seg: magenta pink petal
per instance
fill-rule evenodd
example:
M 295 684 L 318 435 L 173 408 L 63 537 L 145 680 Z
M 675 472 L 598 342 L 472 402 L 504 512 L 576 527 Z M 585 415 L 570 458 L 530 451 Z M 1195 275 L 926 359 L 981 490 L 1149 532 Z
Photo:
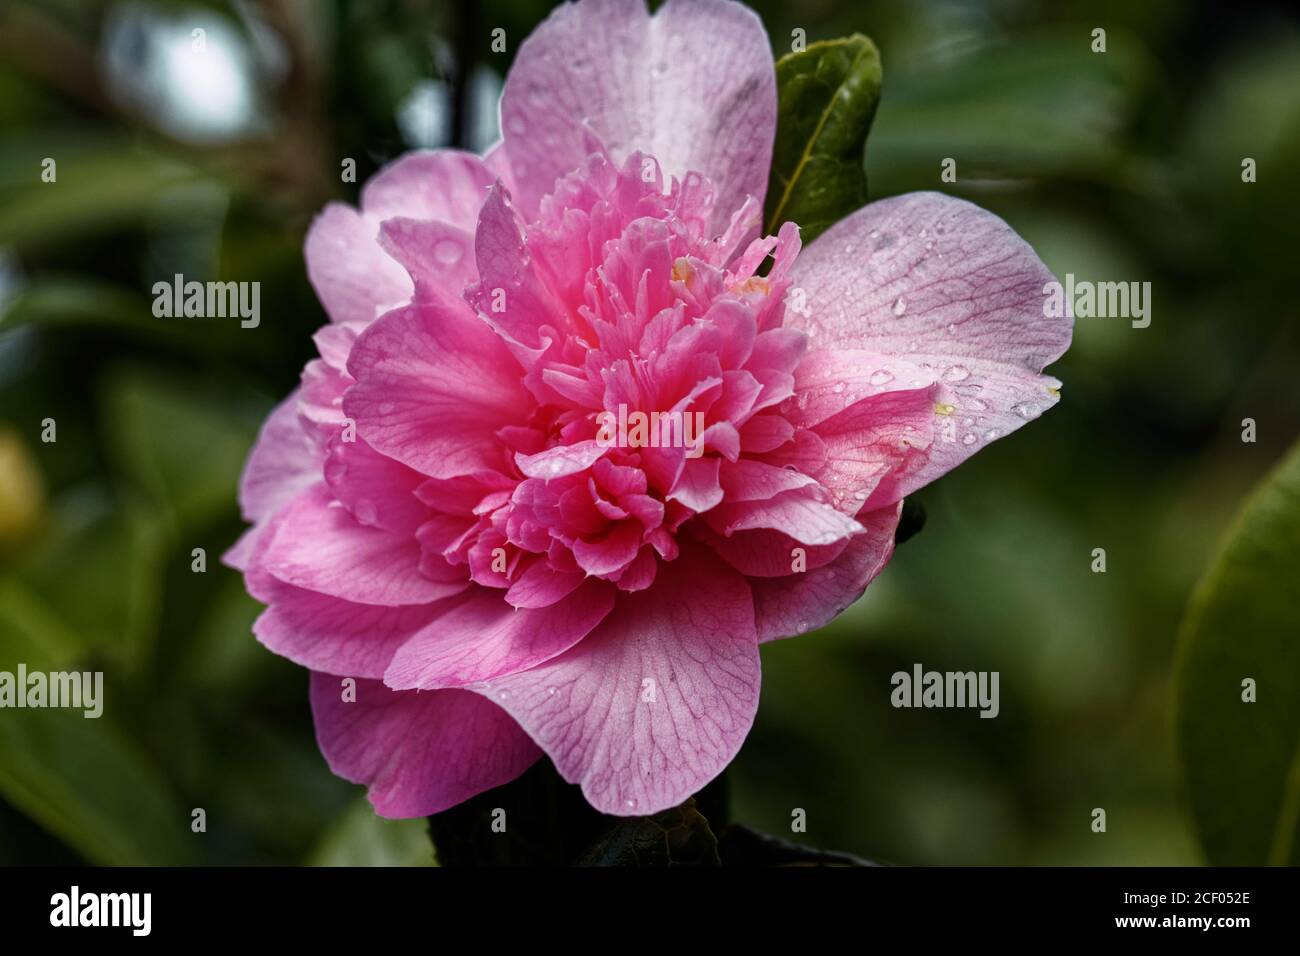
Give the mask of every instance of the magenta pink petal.
M 285 508 L 280 524 L 268 546 L 263 563 L 267 572 L 287 584 L 356 603 L 389 606 L 420 604 L 434 601 L 463 591 L 466 585 L 450 568 L 445 580 L 432 580 L 419 572 L 421 550 L 415 540 L 358 523 L 345 508 L 332 500 L 324 486 L 317 485 L 305 491 Z
M 599 811 L 617 815 L 649 814 L 675 806 L 707 784 L 734 757 L 750 728 L 758 703 L 759 665 L 751 595 L 745 579 L 705 553 L 684 549 L 679 560 L 662 565 L 652 588 L 622 596 L 614 612 L 576 647 L 543 665 L 474 688 L 508 711 L 549 755 L 564 779 L 580 785 L 588 801 Z
M 453 307 L 436 300 L 391 311 L 367 330 L 355 345 L 348 367 L 357 381 L 344 396 L 344 412 L 356 421 L 359 434 L 375 449 L 431 477 L 449 478 L 481 471 L 506 470 L 506 453 L 494 432 L 525 418 L 530 404 L 520 382 L 520 370 L 497 336 L 464 307 Z
M 614 607 L 614 588 L 602 582 L 592 581 L 548 607 L 521 610 L 508 604 L 497 589 L 476 587 L 398 650 L 384 675 L 385 684 L 395 689 L 458 687 L 519 672 L 556 657 L 584 638 Z
M 355 679 L 354 699 L 348 700 L 343 678 L 313 672 L 311 678 L 311 704 L 318 743 L 332 771 L 347 780 L 366 785 L 370 801 L 379 815 L 388 818 L 422 817 L 442 811 L 484 791 L 511 782 L 533 764 L 542 752 L 503 710 L 477 694 L 456 690 L 396 692 L 373 680 Z
M 856 519 L 867 531 L 850 539 L 843 553 L 827 564 L 794 574 L 750 580 L 754 598 L 755 618 L 760 642 L 799 635 L 826 625 L 860 596 L 889 560 L 894 546 L 894 536 L 901 508 L 900 503 L 877 511 L 860 513 Z

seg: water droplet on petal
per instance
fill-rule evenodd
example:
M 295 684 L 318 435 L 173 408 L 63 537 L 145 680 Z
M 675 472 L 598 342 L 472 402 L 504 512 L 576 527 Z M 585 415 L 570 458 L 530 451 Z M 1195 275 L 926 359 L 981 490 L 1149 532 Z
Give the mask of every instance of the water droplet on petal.
M 968 446 L 974 444 L 977 440 L 976 436 L 972 433 L 968 433 L 962 437 L 962 443 Z
M 964 380 L 969 377 L 970 373 L 969 369 L 961 365 L 955 365 L 946 370 L 943 376 L 944 380 L 948 382 L 959 382 Z
M 434 246 L 434 256 L 437 261 L 445 265 L 453 265 L 462 259 L 463 249 L 459 243 L 451 239 L 443 239 Z
M 986 441 L 991 441 L 997 438 L 1000 434 L 997 428 L 993 428 L 995 429 L 990 429 L 985 433 L 984 437 Z
M 877 386 L 884 385 L 892 381 L 895 377 L 893 373 L 886 369 L 879 369 L 872 373 L 868 380 L 870 385 Z
M 893 304 L 892 311 L 894 316 L 899 317 L 903 315 L 906 308 L 906 304 L 903 298 L 899 297 Z
M 1038 406 L 1032 403 L 1024 402 L 1012 406 L 1012 411 L 1020 417 L 1026 420 L 1030 420 L 1036 418 L 1040 413 Z
M 845 388 L 845 384 L 843 382 L 839 382 L 834 385 L 832 389 L 834 393 L 838 394 L 843 392 Z

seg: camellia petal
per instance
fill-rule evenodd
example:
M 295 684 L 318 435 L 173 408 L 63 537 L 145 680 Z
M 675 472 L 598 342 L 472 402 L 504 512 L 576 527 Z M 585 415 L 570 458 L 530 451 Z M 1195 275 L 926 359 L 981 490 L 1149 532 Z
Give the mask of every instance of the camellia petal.
M 537 760 L 541 752 L 516 723 L 498 707 L 478 694 L 457 690 L 423 692 L 391 690 L 378 681 L 360 679 L 349 689 L 339 677 L 313 672 L 310 697 L 318 744 L 334 774 L 367 786 L 370 801 L 379 815 L 390 818 L 422 817 L 447 809 L 477 794 L 515 779 Z
M 683 554 L 679 560 L 662 566 L 652 588 L 627 595 L 606 620 L 572 650 L 537 667 L 474 688 L 508 711 L 549 755 L 564 778 L 579 785 L 595 809 L 623 816 L 677 805 L 717 775 L 735 755 L 752 722 L 758 702 L 759 662 L 751 594 L 743 577 L 699 552 Z

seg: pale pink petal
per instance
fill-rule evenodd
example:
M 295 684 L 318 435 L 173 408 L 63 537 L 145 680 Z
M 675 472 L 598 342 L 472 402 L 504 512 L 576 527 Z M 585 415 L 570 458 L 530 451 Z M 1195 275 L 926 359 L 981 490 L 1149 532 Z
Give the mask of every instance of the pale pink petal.
M 381 225 L 379 239 L 381 247 L 406 269 L 416 285 L 417 295 L 422 297 L 445 296 L 459 303 L 467 286 L 477 281 L 478 275 L 473 252 L 474 241 L 472 232 L 447 224 L 399 217 L 385 220 Z
M 707 514 L 706 521 L 713 530 L 725 536 L 746 530 L 765 529 L 778 531 L 805 545 L 826 546 L 859 532 L 861 528 L 852 517 L 817 497 L 810 488 L 801 488 L 761 500 L 733 502 L 725 501 Z
M 379 314 L 410 299 L 413 286 L 405 270 L 381 249 L 377 241 L 379 220 L 365 217 L 350 206 L 336 202 L 328 205 L 314 220 L 307 234 L 304 251 L 308 276 L 321 302 L 332 321 L 369 323 Z
M 503 710 L 476 694 L 457 690 L 396 692 L 373 680 L 355 680 L 355 700 L 346 700 L 342 678 L 314 672 L 311 677 L 311 702 L 318 744 L 334 774 L 368 787 L 368 796 L 378 815 L 389 818 L 423 817 L 449 808 L 477 794 L 515 779 L 537 760 L 541 751 Z
M 684 549 L 679 560 L 662 565 L 651 589 L 620 596 L 618 606 L 601 625 L 570 651 L 531 670 L 474 687 L 508 711 L 547 752 L 566 781 L 580 784 L 585 797 L 598 811 L 618 815 L 650 814 L 679 804 L 715 777 L 736 754 L 752 723 L 758 702 L 759 666 L 751 596 L 745 579 L 705 553 Z
M 842 554 L 827 564 L 784 576 L 751 579 L 759 641 L 763 642 L 804 633 L 828 624 L 863 593 L 870 582 L 882 570 L 892 554 L 896 529 L 902 502 L 876 511 L 859 513 L 857 520 L 867 531 L 850 539 Z
M 413 286 L 406 270 L 381 249 L 378 238 L 382 220 L 398 217 L 440 221 L 465 231 L 472 231 L 488 185 L 496 179 L 479 158 L 469 154 L 446 150 L 406 154 L 377 173 L 362 190 L 360 211 L 341 203 L 330 203 L 313 222 L 304 247 L 309 278 L 333 322 L 369 322 L 382 313 L 410 300 Z
M 362 210 L 369 217 L 380 220 L 396 217 L 442 222 L 472 232 L 487 189 L 497 178 L 480 157 L 473 154 L 454 150 L 408 152 L 385 167 L 367 182 L 361 193 Z
M 260 642 L 270 650 L 310 669 L 331 674 L 380 679 L 400 647 L 436 619 L 441 611 L 441 603 L 390 607 L 354 603 L 288 585 L 268 575 L 262 589 L 269 606 L 254 623 L 253 632 Z
M 582 133 L 587 123 L 619 162 L 638 149 L 656 158 L 668 174 L 681 178 L 690 170 L 710 178 L 717 191 L 714 232 L 720 235 L 747 195 L 762 199 L 766 190 L 776 123 L 775 70 L 768 39 L 760 19 L 744 5 L 720 0 L 669 0 L 651 18 L 642 0 L 592 0 L 558 6 L 521 46 L 505 83 L 501 108 L 505 145 L 523 211 L 530 217 L 557 178 L 578 167 L 589 151 Z
M 246 521 L 257 522 L 268 517 L 320 477 L 320 462 L 310 446 L 298 418 L 299 391 L 295 390 L 272 411 L 263 425 L 245 466 L 240 480 L 239 499 L 241 512 Z
M 266 571 L 285 583 L 356 603 L 392 606 L 428 603 L 464 591 L 463 573 L 449 567 L 445 580 L 433 580 L 420 573 L 421 550 L 417 541 L 358 523 L 344 507 L 333 501 L 322 484 L 308 489 L 287 506 L 262 563 Z
M 548 608 L 520 609 L 507 604 L 498 589 L 476 588 L 398 650 L 384 675 L 385 684 L 395 689 L 458 687 L 515 673 L 556 657 L 584 638 L 614 607 L 614 588 L 604 582 L 592 581 Z
M 593 439 L 566 445 L 558 445 L 533 455 L 516 454 L 515 459 L 521 472 L 528 477 L 550 480 L 570 475 L 586 470 L 605 455 L 608 448 Z
M 1003 220 L 967 202 L 937 193 L 915 193 L 871 203 L 837 224 L 805 248 L 791 271 L 792 284 L 805 293 L 807 308 L 803 314 L 787 313 L 787 323 L 812 334 L 819 348 L 859 349 L 896 356 L 932 372 L 939 382 L 938 405 L 950 406 L 960 422 L 956 440 L 935 442 L 928 463 L 898 488 L 905 495 L 941 475 L 996 438 L 1011 432 L 1058 401 L 1057 381 L 1040 371 L 1063 353 L 1070 341 L 1072 320 L 1045 316 L 1045 286 L 1055 279 L 1033 251 Z

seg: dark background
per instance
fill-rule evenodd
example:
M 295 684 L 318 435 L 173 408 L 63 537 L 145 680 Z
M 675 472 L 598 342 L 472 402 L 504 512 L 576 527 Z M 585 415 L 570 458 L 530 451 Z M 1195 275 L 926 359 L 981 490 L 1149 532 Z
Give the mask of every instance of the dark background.
M 756 2 L 779 56 L 798 27 L 813 41 L 862 30 L 878 43 L 885 67 L 884 97 L 865 155 L 872 197 L 940 187 L 1003 215 L 1062 277 L 1152 283 L 1152 325 L 1136 330 L 1123 319 L 1079 319 L 1072 349 L 1051 371 L 1065 382 L 1060 406 L 920 494 L 929 521 L 857 604 L 824 632 L 764 648 L 764 692 L 756 726 L 730 773 L 736 818 L 787 835 L 793 808 L 807 811 L 806 841 L 880 860 L 927 864 L 1178 864 L 1199 862 L 1171 741 L 1170 688 L 1177 629 L 1190 592 L 1244 495 L 1298 434 L 1295 261 L 1300 204 L 1300 24 L 1278 4 L 859 1 Z M 331 197 L 355 200 L 356 186 L 339 182 L 342 159 L 356 159 L 359 181 L 407 148 L 458 143 L 480 150 L 495 140 L 495 100 L 512 52 L 551 6 L 544 2 L 0 2 L 0 668 L 104 670 L 107 710 L 97 722 L 66 711 L 0 711 L 0 863 L 428 862 L 423 824 L 376 821 L 358 788 L 330 776 L 313 742 L 304 671 L 262 649 L 249 634 L 258 607 L 217 558 L 242 530 L 233 498 L 243 459 L 265 411 L 292 388 L 325 316 L 307 282 L 300 249 L 310 217 Z M 933 670 L 999 670 L 1002 715 L 891 709 L 889 675 L 918 662 Z M 151 286 L 179 272 L 190 278 L 261 282 L 262 324 L 153 318 Z M 942 158 L 957 159 L 959 182 L 939 183 Z M 1108 833 L 1091 833 L 1091 808 L 1107 808 Z M 1242 158 L 1258 161 L 1258 183 L 1241 183 Z M 490 52 L 492 28 L 506 30 L 508 53 Z M 1107 29 L 1107 53 L 1090 52 L 1093 28 Z M 207 573 L 190 571 L 192 548 L 206 548 Z M 190 832 L 191 809 L 207 811 L 207 833 Z M 57 160 L 57 183 L 40 182 L 43 158 Z M 1244 417 L 1257 420 L 1258 442 L 1240 441 Z M 57 420 L 57 443 L 41 443 L 44 418 Z M 1106 574 L 1089 570 L 1097 547 L 1107 550 Z M 191 48 L 194 27 L 207 31 L 204 54 Z

